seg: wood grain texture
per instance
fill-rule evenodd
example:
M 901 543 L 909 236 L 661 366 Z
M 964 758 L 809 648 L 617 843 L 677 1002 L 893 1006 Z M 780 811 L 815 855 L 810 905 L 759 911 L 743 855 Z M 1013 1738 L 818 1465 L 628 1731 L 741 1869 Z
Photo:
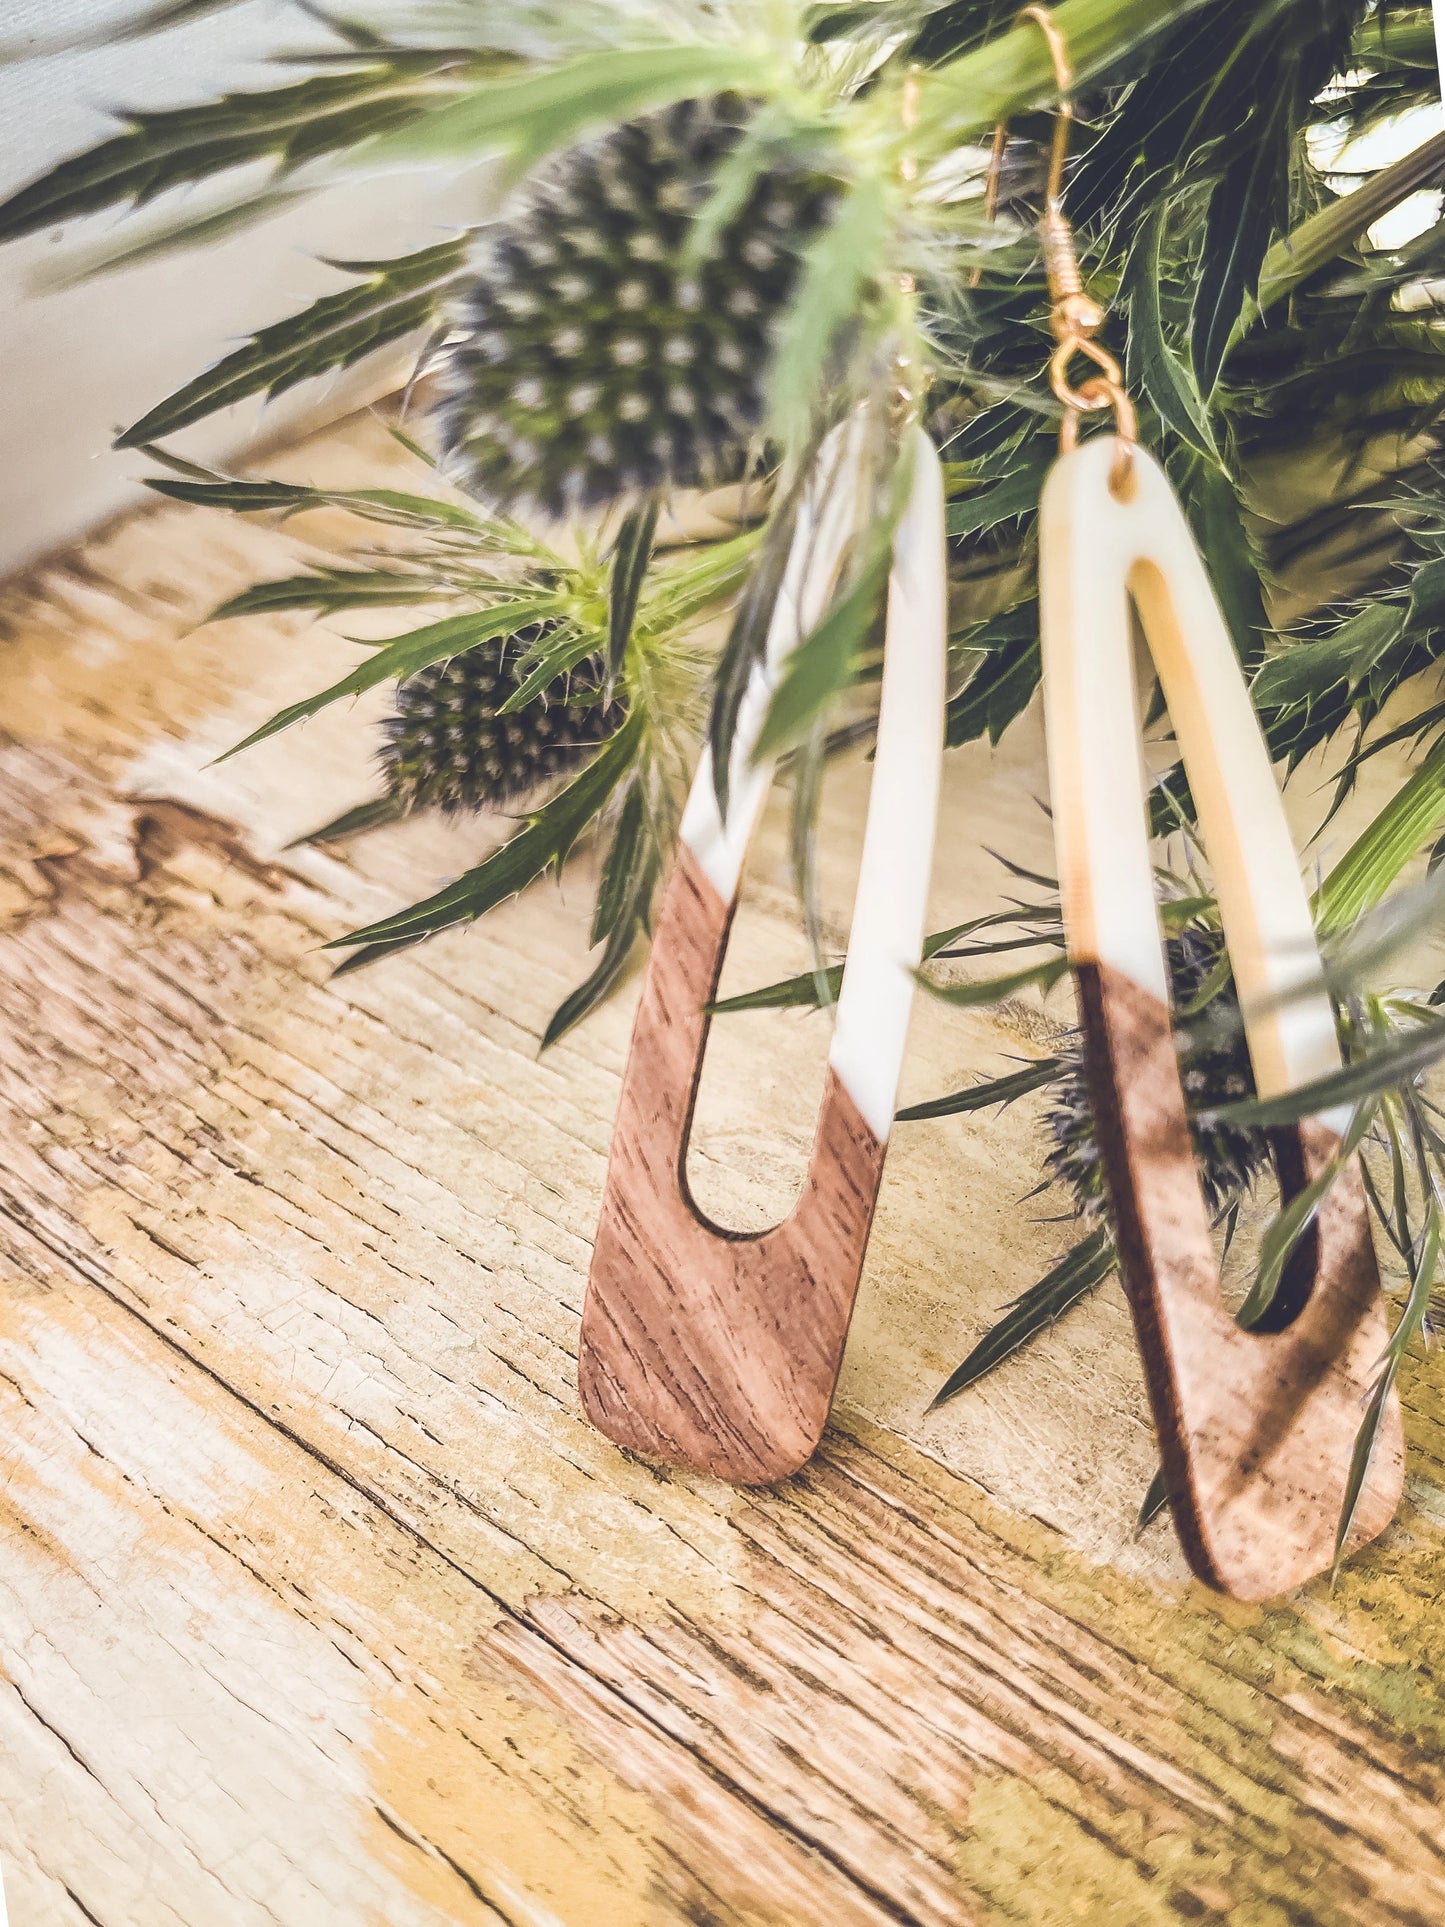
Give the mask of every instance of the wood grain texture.
M 818 1447 L 836 1385 L 881 1181 L 885 1151 L 830 1066 L 802 1195 L 784 1222 L 760 1234 L 728 1233 L 699 1214 L 686 1176 L 687 1149 L 714 1001 L 733 915 L 683 844 L 657 919 L 620 1097 L 581 1330 L 578 1380 L 584 1408 L 597 1427 L 623 1446 L 744 1484 L 771 1482 L 798 1470 Z
M 1280 1305 L 1293 1315 L 1281 1329 L 1243 1331 L 1226 1310 L 1190 1137 L 1169 1008 L 1118 971 L 1090 963 L 1076 965 L 1093 1110 L 1176 1523 L 1191 1566 L 1205 1581 L 1242 1600 L 1273 1599 L 1332 1567 L 1355 1437 L 1388 1339 L 1364 1189 L 1354 1160 L 1331 1185 Z M 1390 1397 L 1355 1516 L 1349 1547 L 1355 1550 L 1387 1529 L 1403 1486 L 1403 1434 L 1398 1399 Z M 1284 1189 L 1289 1196 L 1324 1170 L 1340 1141 L 1329 1128 L 1311 1119 L 1286 1135 Z
M 507 826 L 413 821 L 329 855 L 282 846 L 373 785 L 371 707 L 336 711 L 242 759 L 211 761 L 274 708 L 346 672 L 358 654 L 329 623 L 290 618 L 198 627 L 208 608 L 259 576 L 342 559 L 360 531 L 332 513 L 274 527 L 169 505 L 114 530 L 7 601 L 0 738 L 0 1859 L 15 1927 L 922 1927 L 1437 1926 L 1444 1915 L 1445 1354 L 1411 1362 L 1406 1387 L 1411 1476 L 1399 1521 L 1341 1572 L 1263 1610 L 1224 1600 L 1189 1579 L 1166 1523 L 1132 1534 L 1156 1452 L 1127 1306 L 1113 1285 L 950 1408 L 927 1415 L 936 1385 L 1070 1235 L 1022 1198 L 1038 1178 L 1038 1106 L 895 1131 L 832 1419 L 817 1457 L 779 1487 L 744 1491 L 621 1453 L 587 1423 L 575 1393 L 579 1315 L 633 1013 L 627 994 L 540 1056 L 547 1017 L 586 968 L 587 877 L 528 892 L 483 923 L 336 983 L 318 944 L 476 862 Z M 767 1224 L 789 1207 L 809 1155 L 829 1035 L 825 1019 L 777 1011 L 716 1023 L 693 1122 L 690 1179 L 705 1209 L 728 1224 Z M 932 928 L 988 908 L 1010 889 L 986 847 L 1047 867 L 1039 735 L 1032 720 L 949 759 Z M 903 1101 L 932 1096 L 1051 1047 L 1063 1000 L 962 1012 L 919 1000 Z M 760 833 L 721 988 L 729 994 L 802 969 L 781 807 Z M 275 472 L 334 485 L 425 485 L 382 424 L 363 420 L 293 453 Z M 829 773 L 818 857 L 829 941 L 844 935 L 870 771 L 861 757 Z M 1366 766 L 1360 796 L 1330 829 L 1341 849 L 1383 798 L 1390 770 Z

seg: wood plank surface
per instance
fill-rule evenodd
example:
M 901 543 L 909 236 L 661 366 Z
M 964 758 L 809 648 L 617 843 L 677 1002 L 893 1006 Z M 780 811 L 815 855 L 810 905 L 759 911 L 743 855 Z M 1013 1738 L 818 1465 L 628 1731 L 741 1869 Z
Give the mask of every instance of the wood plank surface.
M 1408 1375 L 1406 1502 L 1396 1526 L 1341 1574 L 1271 1608 L 1228 1606 L 1190 1581 L 1162 1524 L 1136 1542 L 1132 1521 L 1155 1460 L 1129 1322 L 1117 1286 L 936 1417 L 930 1395 L 998 1311 L 1061 1250 L 1068 1228 L 1037 1221 L 1035 1113 L 897 1128 L 832 1425 L 816 1460 L 781 1486 L 746 1492 L 627 1457 L 585 1424 L 575 1386 L 577 1327 L 636 987 L 543 1057 L 541 1029 L 584 965 L 587 864 L 484 922 L 334 984 L 320 942 L 439 883 L 498 840 L 504 825 L 408 823 L 330 855 L 282 846 L 371 787 L 368 704 L 210 767 L 250 725 L 356 660 L 336 628 L 294 617 L 195 627 L 224 594 L 351 539 L 338 515 L 276 527 L 165 505 L 8 592 L 0 668 L 0 1859 L 15 1927 L 504 1922 L 520 1927 L 1049 1923 L 1435 1924 L 1445 1918 L 1441 1585 L 1445 1577 L 1445 1371 L 1436 1355 Z M 702 1209 L 744 1229 L 776 1220 L 802 1180 L 822 1084 L 827 1020 L 776 1012 L 714 1026 L 689 1170 Z M 1040 741 L 1031 724 L 950 759 L 934 924 L 978 912 L 1009 887 L 988 849 L 1048 867 Z M 1069 1010 L 1062 997 L 969 1014 L 919 1000 L 903 1097 L 912 1102 L 1042 1048 Z M 724 993 L 803 966 L 778 820 L 768 819 L 730 949 Z M 396 480 L 407 460 L 375 422 L 359 418 L 276 466 L 329 481 Z M 824 841 L 828 914 L 842 932 L 868 779 L 860 760 L 828 781 Z

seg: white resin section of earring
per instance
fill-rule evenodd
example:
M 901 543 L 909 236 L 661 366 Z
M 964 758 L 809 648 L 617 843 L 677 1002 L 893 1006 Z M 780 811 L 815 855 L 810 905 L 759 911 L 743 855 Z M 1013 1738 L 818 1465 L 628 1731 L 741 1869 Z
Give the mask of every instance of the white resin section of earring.
M 885 659 L 870 802 L 847 958 L 829 1062 L 876 1138 L 885 1143 L 890 1131 L 922 941 L 938 802 L 946 699 L 947 611 L 944 497 L 940 459 L 925 431 L 914 427 L 902 459 L 911 464 L 909 499 L 896 530 L 888 593 Z M 774 762 L 754 763 L 753 753 L 781 667 L 826 612 L 855 523 L 863 425 L 857 418 L 833 431 L 820 452 L 817 478 L 805 497 L 769 634 L 766 663 L 755 670 L 740 711 L 732 749 L 727 822 L 719 820 L 709 752 L 700 758 L 679 833 L 725 903 L 736 894 L 747 846 L 771 782 Z
M 1130 604 L 1145 632 L 1193 791 L 1240 998 L 1257 1088 L 1263 1097 L 1277 1096 L 1338 1070 L 1341 1062 L 1332 1010 L 1324 989 L 1300 990 L 1319 974 L 1320 962 L 1310 907 L 1270 759 L 1231 641 L 1187 522 L 1164 472 L 1144 450 L 1134 450 L 1130 484 L 1121 499 L 1108 486 L 1118 442 L 1097 436 L 1059 459 L 1048 477 L 1041 505 L 1040 584 L 1044 693 L 1052 804 L 1065 928 L 1071 959 L 1109 965 L 1167 1004 L 1169 999 L 1147 826 L 1146 782 L 1140 751 Z
M 764 661 L 755 666 L 739 708 L 729 758 L 728 816 L 724 824 L 717 808 L 711 750 L 704 747 L 681 819 L 680 836 L 724 902 L 731 902 L 738 888 L 747 848 L 770 787 L 777 759 L 754 762 L 754 753 L 780 673 L 789 656 L 817 626 L 828 609 L 839 569 L 855 531 L 858 475 L 863 443 L 863 423 L 856 417 L 832 430 L 820 449 L 815 471 L 800 507 L 783 580 L 770 622 Z
M 944 488 L 939 456 L 925 431 L 915 428 L 907 457 L 913 464 L 910 497 L 895 536 L 888 600 L 884 673 L 869 808 L 847 956 L 829 1062 L 875 1135 L 886 1142 L 893 1116 L 922 944 L 941 778 L 946 697 L 947 595 Z

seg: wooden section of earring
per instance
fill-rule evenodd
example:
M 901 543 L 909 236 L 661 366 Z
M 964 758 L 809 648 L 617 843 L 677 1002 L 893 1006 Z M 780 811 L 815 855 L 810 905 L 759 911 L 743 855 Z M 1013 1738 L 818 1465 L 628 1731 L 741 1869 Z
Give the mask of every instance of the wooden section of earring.
M 1387 1336 L 1362 1184 L 1354 1163 L 1335 1180 L 1268 1328 L 1243 1331 L 1225 1310 L 1180 1087 L 1150 856 L 1130 617 L 1131 602 L 1147 638 L 1198 807 L 1261 1096 L 1282 1095 L 1330 1073 L 1340 1062 L 1332 1010 L 1322 988 L 1303 991 L 1320 969 L 1312 919 L 1274 775 L 1232 646 L 1184 516 L 1159 465 L 1136 448 L 1121 482 L 1116 438 L 1101 436 L 1060 457 L 1042 500 L 1040 571 L 1045 700 L 1052 799 L 1065 927 L 1078 983 L 1098 1137 L 1174 1515 L 1190 1565 L 1212 1586 L 1245 1600 L 1270 1599 L 1330 1567 L 1355 1436 Z M 1356 1514 L 1351 1545 L 1364 1543 L 1387 1526 L 1402 1490 L 1403 1450 L 1398 1402 L 1390 1401 Z M 1295 1192 L 1327 1164 L 1345 1120 L 1330 1115 L 1278 1134 L 1281 1189 Z
M 578 1381 L 587 1416 L 619 1445 L 742 1483 L 770 1482 L 798 1469 L 818 1445 L 833 1395 L 876 1203 L 921 945 L 941 763 L 945 692 L 946 596 L 942 477 L 936 452 L 921 430 L 910 430 L 911 494 L 895 538 L 876 757 L 855 911 L 818 1129 L 802 1196 L 785 1222 L 758 1236 L 731 1233 L 705 1220 L 689 1194 L 684 1161 L 709 1024 L 748 839 L 772 775 L 751 758 L 780 664 L 823 614 L 854 522 L 861 427 L 854 422 L 830 437 L 802 515 L 769 640 L 768 665 L 757 672 L 734 737 L 728 822 L 718 819 L 711 768 L 704 755 L 684 814 L 678 860 L 661 906 L 626 1068 L 582 1323 Z

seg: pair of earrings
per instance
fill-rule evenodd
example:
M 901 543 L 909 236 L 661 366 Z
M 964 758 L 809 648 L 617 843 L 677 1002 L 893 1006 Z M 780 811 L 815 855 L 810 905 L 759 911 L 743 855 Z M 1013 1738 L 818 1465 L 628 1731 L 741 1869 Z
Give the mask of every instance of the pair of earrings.
M 1063 915 L 1107 1186 L 1175 1523 L 1191 1567 L 1210 1585 L 1242 1599 L 1270 1599 L 1330 1566 L 1356 1432 L 1387 1335 L 1363 1189 L 1353 1161 L 1333 1181 L 1264 1324 L 1244 1331 L 1225 1310 L 1180 1082 L 1150 855 L 1133 658 L 1133 617 L 1145 633 L 1198 807 L 1261 1097 L 1292 1092 L 1341 1067 L 1333 1013 L 1322 988 L 1312 919 L 1272 767 L 1227 631 L 1185 518 L 1162 469 L 1139 446 L 1118 366 L 1094 337 L 1104 316 L 1083 291 L 1062 198 L 1070 116 L 1068 54 L 1046 9 L 1026 10 L 1050 41 L 1060 99 L 1042 230 L 1057 336 L 1051 378 L 1065 411 L 1061 453 L 1042 494 L 1039 561 L 1045 716 Z M 833 431 L 817 459 L 768 639 L 735 732 L 726 822 L 705 753 L 682 822 L 678 860 L 660 909 L 624 1080 L 582 1324 L 579 1382 L 588 1417 L 621 1446 L 742 1483 L 770 1482 L 797 1470 L 818 1446 L 836 1383 L 878 1193 L 921 944 L 941 764 L 947 635 L 943 489 L 937 453 L 921 427 L 908 429 L 909 494 L 894 544 L 875 768 L 854 919 L 817 1135 L 801 1199 L 785 1222 L 758 1236 L 727 1232 L 703 1219 L 689 1193 L 684 1163 L 709 1021 L 748 841 L 773 773 L 752 752 L 785 656 L 823 615 L 852 526 L 861 430 L 856 420 Z M 1354 1514 L 1352 1545 L 1385 1529 L 1404 1478 L 1400 1415 L 1392 1396 Z M 1276 1134 L 1280 1190 L 1293 1196 L 1338 1160 L 1344 1118 L 1323 1115 Z M 1076 445 L 1081 415 L 1112 409 L 1116 432 Z M 1075 388 L 1069 370 L 1083 356 L 1094 370 Z

